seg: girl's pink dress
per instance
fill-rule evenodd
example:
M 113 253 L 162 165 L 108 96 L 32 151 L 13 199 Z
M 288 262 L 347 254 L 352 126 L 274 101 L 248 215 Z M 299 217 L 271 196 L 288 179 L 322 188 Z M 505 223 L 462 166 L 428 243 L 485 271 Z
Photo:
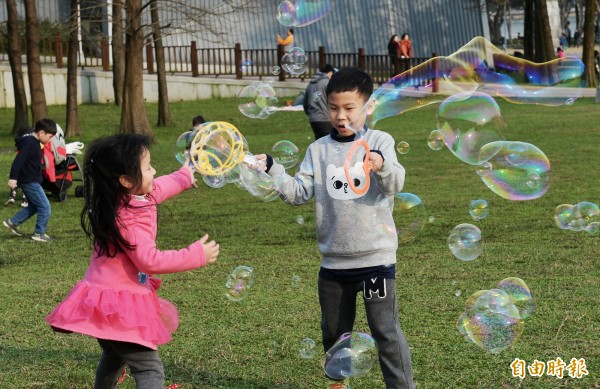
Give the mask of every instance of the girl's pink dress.
M 174 273 L 205 266 L 206 261 L 201 242 L 196 242 L 185 249 L 177 250 L 159 251 L 156 246 L 157 216 L 156 204 L 161 202 L 191 187 L 191 175 L 187 169 L 183 168 L 177 172 L 154 179 L 152 195 L 132 197 L 129 207 L 122 206 L 118 211 L 121 233 L 126 240 L 135 246 L 135 249 L 121 251 L 115 257 L 99 256 L 95 250 L 84 279 L 78 282 L 65 299 L 45 319 L 55 331 L 68 332 L 75 332 L 98 338 L 135 343 L 157 350 L 157 345 L 167 343 L 172 339 L 171 335 L 178 326 L 178 313 L 174 305 L 167 301 L 158 297 L 157 292 L 161 280 L 150 276 L 156 273 Z

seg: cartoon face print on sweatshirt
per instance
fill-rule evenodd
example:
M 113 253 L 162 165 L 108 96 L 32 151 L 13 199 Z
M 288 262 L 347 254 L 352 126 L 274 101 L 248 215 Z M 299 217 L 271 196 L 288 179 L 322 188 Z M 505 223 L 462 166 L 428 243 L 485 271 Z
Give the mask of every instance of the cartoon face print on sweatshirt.
M 348 183 L 346 175 L 343 167 L 337 167 L 332 164 L 328 164 L 326 171 L 327 176 L 326 181 L 326 185 L 328 193 L 331 197 L 337 200 L 351 200 L 362 197 L 364 194 L 358 194 L 353 191 Z M 357 162 L 354 166 L 350 168 L 350 176 L 354 181 L 354 185 L 358 191 L 363 188 L 366 182 L 365 175 L 363 168 L 363 162 Z

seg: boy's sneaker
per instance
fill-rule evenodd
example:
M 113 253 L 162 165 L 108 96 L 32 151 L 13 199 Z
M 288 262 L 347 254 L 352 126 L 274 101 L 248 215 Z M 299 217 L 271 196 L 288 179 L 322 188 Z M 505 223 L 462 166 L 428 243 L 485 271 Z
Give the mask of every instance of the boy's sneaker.
M 11 190 L 11 192 L 8 199 L 5 203 L 6 206 L 10 205 L 15 203 L 16 194 L 16 190 Z
M 29 204 L 27 199 L 25 198 L 24 198 L 21 203 L 21 207 L 25 208 L 28 207 Z
M 49 242 L 53 240 L 51 237 L 44 233 L 45 234 L 40 234 L 34 233 L 31 238 L 33 240 L 41 242 Z
M 5 221 L 3 221 L 3 225 L 8 229 L 14 234 L 18 236 L 22 236 L 22 232 L 19 230 L 17 226 L 15 226 L 9 219 Z

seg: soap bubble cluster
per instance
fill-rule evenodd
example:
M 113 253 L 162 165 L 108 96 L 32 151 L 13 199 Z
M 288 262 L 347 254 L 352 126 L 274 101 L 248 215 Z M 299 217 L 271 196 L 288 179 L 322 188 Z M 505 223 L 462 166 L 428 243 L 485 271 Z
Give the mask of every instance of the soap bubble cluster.
M 493 354 L 498 354 L 510 347 L 518 340 L 522 333 L 524 326 L 524 319 L 528 318 L 533 312 L 535 307 L 529 288 L 522 279 L 515 277 L 510 277 L 499 282 L 497 288 L 490 290 L 481 290 L 470 296 L 465 305 L 465 309 L 458 318 L 457 329 L 468 341 Z
M 267 82 L 255 81 L 243 88 L 238 95 L 238 109 L 244 116 L 255 119 L 265 119 L 277 111 L 277 105 L 278 99 L 275 91 L 271 84 Z
M 554 214 L 554 220 L 557 226 L 562 229 L 576 231 L 584 231 L 591 235 L 598 235 L 600 232 L 600 207 L 595 203 L 584 201 L 574 205 L 568 204 L 562 204 L 556 207 Z

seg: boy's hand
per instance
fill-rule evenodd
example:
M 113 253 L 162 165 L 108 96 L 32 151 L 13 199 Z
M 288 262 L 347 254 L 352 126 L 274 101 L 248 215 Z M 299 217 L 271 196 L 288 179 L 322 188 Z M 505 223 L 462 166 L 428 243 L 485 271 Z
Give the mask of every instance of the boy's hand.
M 266 171 L 267 165 L 267 158 L 266 154 L 259 154 L 255 156 L 257 163 L 257 164 L 256 168 L 260 168 L 261 170 Z
M 206 259 L 208 265 L 216 262 L 219 253 L 220 247 L 214 240 L 209 241 L 211 242 L 206 243 L 208 239 L 208 235 L 206 234 L 198 241 L 202 244 Z
M 8 187 L 13 190 L 17 188 L 17 180 L 11 179 L 9 179 L 8 182 Z
M 381 170 L 383 165 L 383 159 L 381 155 L 379 153 L 375 152 L 370 152 L 369 159 L 370 157 L 370 163 L 369 161 L 371 171 L 376 172 L 377 172 Z

